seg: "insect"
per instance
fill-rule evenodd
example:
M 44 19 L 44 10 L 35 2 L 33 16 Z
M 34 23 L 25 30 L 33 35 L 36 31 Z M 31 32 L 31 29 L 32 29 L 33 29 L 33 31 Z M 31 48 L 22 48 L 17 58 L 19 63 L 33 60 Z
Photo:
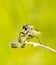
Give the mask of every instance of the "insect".
M 21 48 L 24 48 L 26 44 L 25 41 L 28 41 L 33 38 L 37 38 L 40 44 L 40 40 L 37 35 L 40 34 L 40 31 L 35 29 L 34 28 L 32 25 L 28 24 L 26 25 L 25 25 L 22 27 L 23 31 L 19 33 L 18 41 L 16 42 L 18 46 L 20 45 Z M 12 48 L 17 48 L 17 47 L 14 42 L 12 45 Z M 18 42 L 19 43 L 17 43 L 17 42 Z

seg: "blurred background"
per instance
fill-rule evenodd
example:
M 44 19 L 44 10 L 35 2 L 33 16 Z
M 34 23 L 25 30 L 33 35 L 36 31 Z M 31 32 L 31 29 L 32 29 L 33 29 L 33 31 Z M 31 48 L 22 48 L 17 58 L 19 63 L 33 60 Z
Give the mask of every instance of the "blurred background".
M 41 47 L 31 47 L 31 45 L 29 45 L 25 48 L 21 49 L 17 48 L 18 49 L 14 49 L 10 47 L 10 42 L 14 40 L 17 40 L 19 33 L 22 29 L 22 26 L 26 24 L 32 24 L 34 27 L 42 32 L 40 36 L 39 37 L 42 43 L 43 44 L 44 44 L 54 49 L 56 49 L 56 0 L 0 0 L 0 65 L 56 65 L 56 54 L 48 50 Z M 37 42 L 38 41 L 34 39 L 33 41 Z

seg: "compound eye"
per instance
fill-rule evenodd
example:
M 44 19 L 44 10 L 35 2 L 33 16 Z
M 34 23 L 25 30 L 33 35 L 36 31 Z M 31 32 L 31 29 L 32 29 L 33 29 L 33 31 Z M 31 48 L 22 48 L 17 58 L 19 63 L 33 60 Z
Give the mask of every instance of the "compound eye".
M 27 30 L 26 26 L 25 29 L 26 30 Z
M 26 26 L 23 26 L 23 29 L 26 30 L 27 30 Z
M 23 30 L 25 27 L 26 26 L 23 26 Z

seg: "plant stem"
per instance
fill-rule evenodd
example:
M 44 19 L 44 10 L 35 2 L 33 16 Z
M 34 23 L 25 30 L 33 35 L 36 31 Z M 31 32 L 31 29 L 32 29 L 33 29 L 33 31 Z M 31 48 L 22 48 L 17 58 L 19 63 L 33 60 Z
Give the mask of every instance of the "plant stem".
M 32 44 L 34 48 L 34 46 L 39 46 L 47 49 L 52 51 L 52 52 L 56 53 L 56 50 L 55 50 L 52 48 L 48 46 L 43 45 L 43 44 L 31 42 L 27 42 L 26 40 L 26 44 Z

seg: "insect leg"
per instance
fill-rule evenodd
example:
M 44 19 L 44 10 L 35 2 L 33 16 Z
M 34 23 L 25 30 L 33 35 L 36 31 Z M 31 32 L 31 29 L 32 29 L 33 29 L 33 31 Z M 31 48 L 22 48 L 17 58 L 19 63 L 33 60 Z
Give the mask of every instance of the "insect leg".
M 41 45 L 41 43 L 39 37 L 37 37 L 38 40 Z

